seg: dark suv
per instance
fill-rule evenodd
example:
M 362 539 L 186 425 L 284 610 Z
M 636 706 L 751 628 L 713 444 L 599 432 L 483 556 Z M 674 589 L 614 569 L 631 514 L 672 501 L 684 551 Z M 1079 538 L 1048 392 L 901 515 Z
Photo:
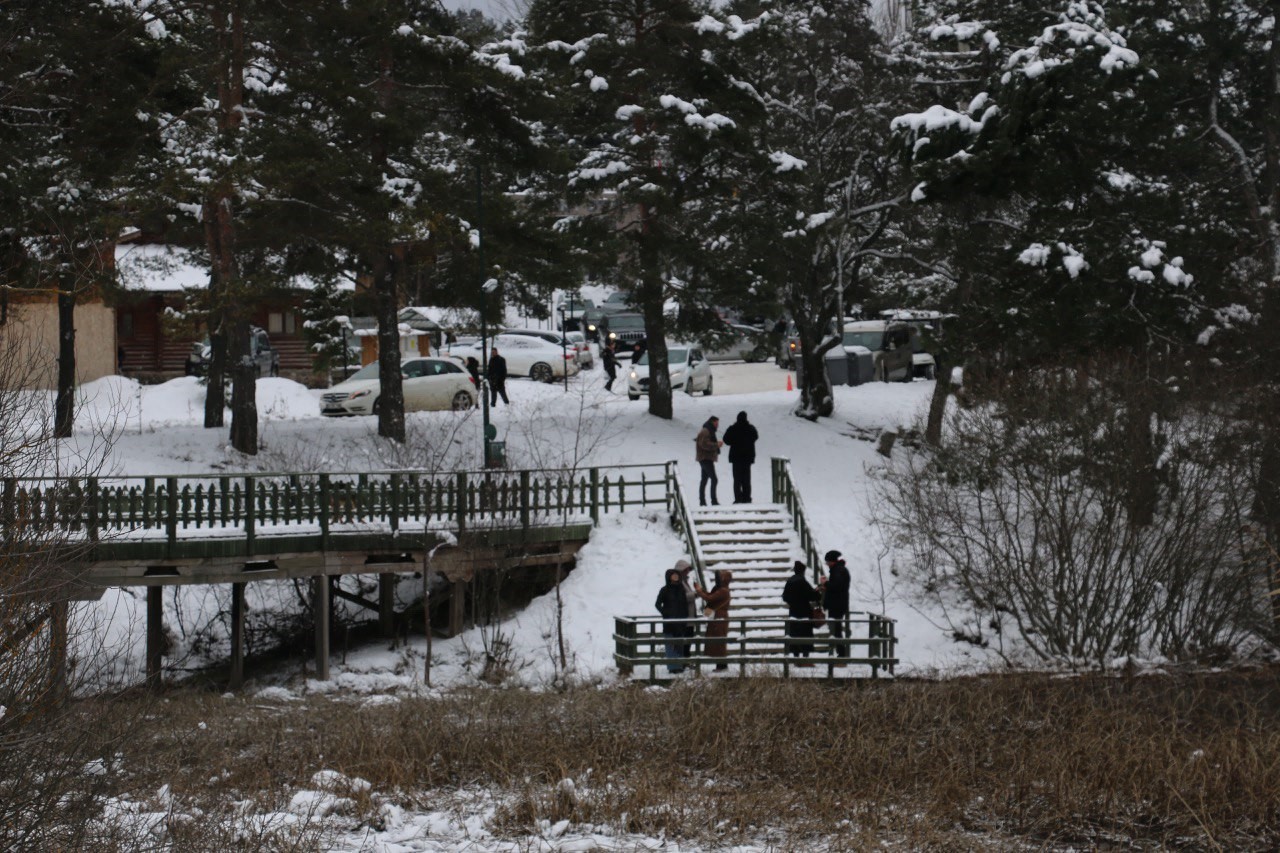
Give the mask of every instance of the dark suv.
M 258 376 L 279 376 L 279 353 L 272 346 L 266 331 L 259 327 L 250 327 L 250 354 L 256 366 Z M 185 364 L 185 375 L 206 376 L 211 355 L 210 341 L 206 340 L 193 343 Z
M 644 317 L 641 313 L 627 312 L 618 312 L 602 317 L 603 342 L 615 341 L 619 352 L 624 352 L 646 338 Z

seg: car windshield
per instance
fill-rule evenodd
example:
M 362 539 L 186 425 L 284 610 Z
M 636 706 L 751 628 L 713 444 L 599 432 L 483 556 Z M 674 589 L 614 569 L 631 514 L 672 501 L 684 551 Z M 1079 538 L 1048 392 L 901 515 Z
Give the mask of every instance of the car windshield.
M 369 364 L 352 374 L 347 381 L 357 381 L 377 379 L 379 375 L 379 365 L 376 361 Z
M 609 321 L 608 325 L 611 330 L 635 330 L 644 328 L 644 317 L 636 316 L 627 317 L 629 316 L 614 315 Z
M 881 349 L 884 333 L 880 331 L 867 331 L 857 332 L 845 331 L 843 334 L 843 346 L 860 346 L 868 349 L 875 350 Z
M 673 348 L 668 350 L 668 361 L 669 365 L 675 365 L 687 363 L 688 355 L 688 350 L 680 348 Z M 649 365 L 649 355 L 646 351 L 637 363 L 643 365 Z

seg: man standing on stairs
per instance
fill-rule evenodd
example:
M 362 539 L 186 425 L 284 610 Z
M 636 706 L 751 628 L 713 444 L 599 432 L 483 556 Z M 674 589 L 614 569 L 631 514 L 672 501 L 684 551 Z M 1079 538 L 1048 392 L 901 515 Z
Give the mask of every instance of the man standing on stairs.
M 696 448 L 696 460 L 701 468 L 701 478 L 699 488 L 699 506 L 706 506 L 705 492 L 708 481 L 711 485 L 711 505 L 718 505 L 717 492 L 718 479 L 715 468 L 715 463 L 724 444 L 717 437 L 719 418 L 712 415 L 704 424 L 702 429 L 695 438 Z
M 756 428 L 748 422 L 747 413 L 741 410 L 736 420 L 724 433 L 723 443 L 729 447 L 728 458 L 732 468 L 734 500 L 734 504 L 751 503 L 751 466 L 755 460 L 755 445 L 759 437 Z
M 850 574 L 840 552 L 835 550 L 830 550 L 823 557 L 828 569 L 828 576 L 822 583 L 823 603 L 827 613 L 827 622 L 830 634 L 834 641 L 846 637 L 846 622 L 849 611 L 849 595 L 851 580 Z M 832 655 L 848 656 L 848 650 L 845 644 L 832 642 Z

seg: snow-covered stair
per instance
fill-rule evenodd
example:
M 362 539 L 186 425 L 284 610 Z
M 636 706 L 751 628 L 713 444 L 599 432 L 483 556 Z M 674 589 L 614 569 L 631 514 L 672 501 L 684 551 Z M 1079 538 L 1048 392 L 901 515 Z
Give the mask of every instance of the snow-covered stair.
M 783 588 L 792 571 L 794 561 L 804 557 L 786 507 L 776 504 L 739 504 L 694 509 L 692 517 L 708 572 L 726 568 L 732 573 L 730 618 L 748 616 L 784 620 L 788 614 L 781 597 Z M 781 631 L 754 628 L 751 633 L 778 635 Z M 780 650 L 755 645 L 753 652 L 775 652 Z M 731 624 L 731 635 L 737 633 L 737 627 Z M 713 577 L 707 576 L 708 585 L 713 584 Z

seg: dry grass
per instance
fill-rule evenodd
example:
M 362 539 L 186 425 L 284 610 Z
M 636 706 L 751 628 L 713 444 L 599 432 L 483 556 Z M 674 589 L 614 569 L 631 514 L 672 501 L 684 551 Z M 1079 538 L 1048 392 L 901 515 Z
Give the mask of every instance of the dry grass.
M 171 783 L 174 793 L 210 811 L 234 799 L 276 809 L 323 767 L 370 781 L 374 791 L 407 805 L 431 808 L 443 792 L 478 787 L 504 794 L 494 831 L 523 834 L 543 820 L 610 826 L 622 831 L 726 842 L 773 838 L 778 849 L 803 849 L 816 836 L 850 851 L 887 837 L 912 848 L 1112 846 L 1275 849 L 1280 835 L 1280 669 L 1256 672 L 1129 679 L 1013 677 L 930 683 L 885 682 L 842 688 L 770 681 L 686 683 L 668 690 L 580 690 L 558 695 L 491 689 L 375 706 L 322 698 L 284 705 L 197 693 L 173 693 L 145 723 L 123 760 L 138 791 Z M 354 822 L 377 819 L 370 795 L 354 793 Z

